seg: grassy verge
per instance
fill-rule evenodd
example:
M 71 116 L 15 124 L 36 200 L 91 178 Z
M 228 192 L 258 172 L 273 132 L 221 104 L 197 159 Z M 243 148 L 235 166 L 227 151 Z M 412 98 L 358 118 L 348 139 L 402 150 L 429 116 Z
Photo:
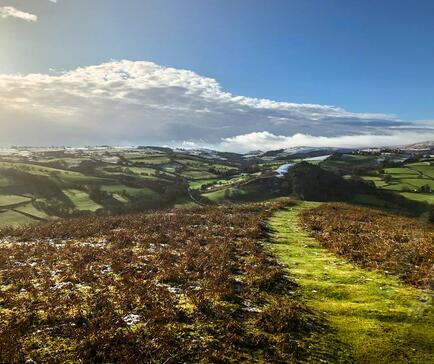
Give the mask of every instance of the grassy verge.
M 305 228 L 312 232 L 312 236 L 319 240 L 323 246 L 332 252 L 356 262 L 359 266 L 379 269 L 386 273 L 393 274 L 408 283 L 420 288 L 434 288 L 434 273 L 433 269 L 434 259 L 434 230 L 432 226 L 418 219 L 392 214 L 381 210 L 340 203 L 328 203 L 314 209 L 309 209 L 301 214 L 300 221 Z
M 318 335 L 312 344 L 312 354 L 319 359 L 335 362 L 377 363 L 428 363 L 434 360 L 434 339 L 432 333 L 434 322 L 434 312 L 432 306 L 432 292 L 424 291 L 402 284 L 395 278 L 375 271 L 362 269 L 330 253 L 298 225 L 298 216 L 304 209 L 316 207 L 316 203 L 305 203 L 300 206 L 276 213 L 269 223 L 274 230 L 274 243 L 269 246 L 280 260 L 288 266 L 291 275 L 301 286 L 304 299 L 308 307 L 323 315 L 331 328 L 328 334 Z

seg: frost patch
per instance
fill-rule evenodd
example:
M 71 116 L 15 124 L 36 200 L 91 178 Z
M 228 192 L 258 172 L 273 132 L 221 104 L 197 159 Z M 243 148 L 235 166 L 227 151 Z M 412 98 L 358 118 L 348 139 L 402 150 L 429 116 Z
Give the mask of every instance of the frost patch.
M 140 322 L 141 320 L 141 316 L 136 314 L 130 314 L 123 317 L 123 321 L 129 326 L 134 325 Z

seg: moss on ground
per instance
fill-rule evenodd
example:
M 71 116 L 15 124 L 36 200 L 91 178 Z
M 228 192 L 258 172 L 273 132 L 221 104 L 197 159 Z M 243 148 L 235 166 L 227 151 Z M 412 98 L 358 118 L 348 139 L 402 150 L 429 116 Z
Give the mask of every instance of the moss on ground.
M 329 328 L 325 333 L 315 336 L 310 344 L 312 355 L 312 361 L 371 363 L 425 363 L 434 362 L 434 310 L 432 304 L 432 291 L 418 290 L 400 282 L 397 278 L 377 272 L 363 269 L 336 256 L 320 246 L 320 244 L 298 225 L 298 215 L 303 209 L 317 207 L 317 203 L 303 203 L 305 204 L 276 213 L 270 222 L 273 232 L 273 243 L 268 246 L 283 263 L 287 265 L 291 275 L 300 284 L 302 295 L 308 307 L 324 318 Z

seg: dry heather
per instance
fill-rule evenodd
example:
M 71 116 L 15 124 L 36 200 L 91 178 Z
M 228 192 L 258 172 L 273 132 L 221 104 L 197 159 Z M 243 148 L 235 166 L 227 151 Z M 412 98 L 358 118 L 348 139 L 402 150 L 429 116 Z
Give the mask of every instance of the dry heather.
M 0 362 L 15 363 L 31 358 L 37 362 L 59 363 L 68 361 L 125 363 L 234 362 L 247 361 L 292 362 L 304 353 L 299 344 L 312 326 L 307 312 L 294 298 L 288 298 L 288 290 L 295 288 L 276 261 L 262 249 L 261 242 L 265 237 L 263 220 L 282 205 L 270 203 L 220 208 L 208 208 L 126 216 L 83 218 L 49 223 L 38 227 L 3 231 L 0 246 Z
M 317 208 L 305 211 L 301 216 L 301 221 L 304 226 L 312 231 L 314 236 L 321 241 L 325 247 L 338 254 L 352 259 L 363 266 L 377 268 L 387 272 L 396 274 L 405 281 L 416 286 L 426 288 L 434 288 L 434 230 L 432 225 L 427 225 L 416 219 L 390 214 L 373 209 L 335 203 L 336 204 L 325 204 Z

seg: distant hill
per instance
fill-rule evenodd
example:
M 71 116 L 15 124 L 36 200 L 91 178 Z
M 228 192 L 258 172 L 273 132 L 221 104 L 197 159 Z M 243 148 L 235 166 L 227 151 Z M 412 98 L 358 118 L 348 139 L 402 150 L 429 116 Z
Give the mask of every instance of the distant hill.
M 335 153 L 350 153 L 355 149 L 343 148 L 315 147 L 294 147 L 291 148 L 269 151 L 257 156 L 258 158 L 272 160 L 277 160 L 291 158 L 291 159 L 306 158 L 316 157 L 328 155 Z
M 400 149 L 408 151 L 434 151 L 434 141 L 427 141 L 425 142 L 415 143 L 401 147 Z

